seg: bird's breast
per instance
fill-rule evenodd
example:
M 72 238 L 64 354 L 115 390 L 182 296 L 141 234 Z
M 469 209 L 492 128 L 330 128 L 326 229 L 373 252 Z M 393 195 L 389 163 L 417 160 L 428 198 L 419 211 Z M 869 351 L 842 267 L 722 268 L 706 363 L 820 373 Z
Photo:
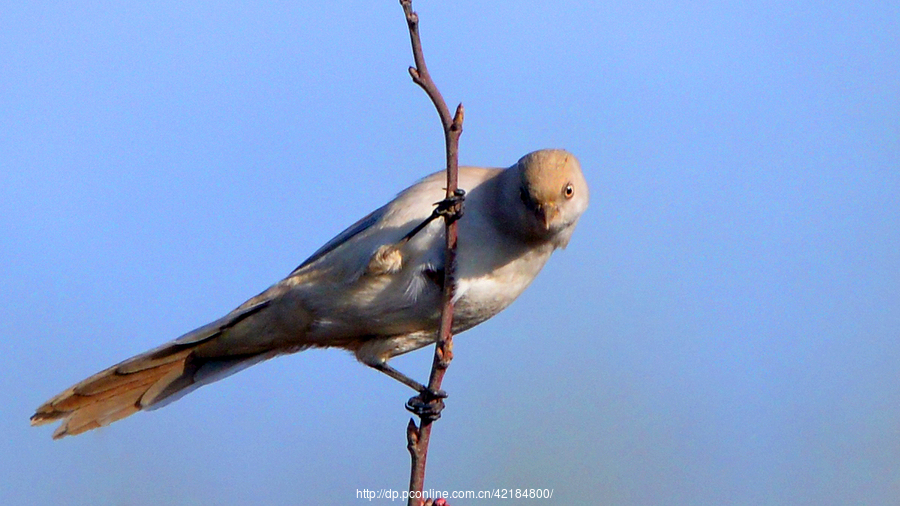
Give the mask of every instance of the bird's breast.
M 476 259 L 465 259 L 461 256 L 458 269 L 459 275 L 457 283 L 455 316 L 456 324 L 462 330 L 470 328 L 494 316 L 507 307 L 529 286 L 549 258 L 552 248 L 539 248 L 509 259 L 503 263 L 496 263 L 487 269 Z

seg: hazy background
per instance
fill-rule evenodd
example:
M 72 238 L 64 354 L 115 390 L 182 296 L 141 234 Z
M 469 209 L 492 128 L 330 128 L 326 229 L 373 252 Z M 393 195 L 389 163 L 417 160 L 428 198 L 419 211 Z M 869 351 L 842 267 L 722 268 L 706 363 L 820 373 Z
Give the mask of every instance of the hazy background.
M 425 486 L 437 489 L 553 488 L 554 498 L 528 504 L 697 505 L 892 505 L 900 495 L 900 13 L 897 2 L 512 2 L 417 2 L 428 65 L 449 103 L 466 105 L 461 161 L 506 167 L 534 148 L 565 147 L 580 157 L 593 197 L 568 249 L 556 254 L 530 289 L 506 313 L 459 337 L 445 385 L 451 396 L 435 430 Z M 116 2 L 6 2 L 0 16 L 0 331 L 0 476 L 0 505 L 207 505 L 358 504 L 356 489 L 406 488 L 405 388 L 337 350 L 309 352 L 261 364 L 156 412 L 140 414 L 101 430 L 54 443 L 50 428 L 28 428 L 28 417 L 41 402 L 88 375 L 218 317 L 287 274 L 326 240 L 412 182 L 443 166 L 442 138 L 432 105 L 406 74 L 412 60 L 402 11 L 395 0 L 335 2 L 181 2 L 157 6 Z M 423 350 L 395 363 L 415 377 L 426 378 L 432 352 Z

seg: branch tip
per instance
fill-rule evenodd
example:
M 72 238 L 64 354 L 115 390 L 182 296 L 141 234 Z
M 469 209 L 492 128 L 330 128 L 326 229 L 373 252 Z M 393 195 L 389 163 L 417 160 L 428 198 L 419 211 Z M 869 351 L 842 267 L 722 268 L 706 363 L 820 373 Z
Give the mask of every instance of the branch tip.
M 461 128 L 464 118 L 464 108 L 461 102 L 457 107 L 454 115 L 453 122 L 454 126 Z
M 400 0 L 400 3 L 403 9 L 410 29 L 415 30 L 415 26 L 418 22 L 418 17 L 416 13 L 412 10 L 412 4 L 411 0 Z

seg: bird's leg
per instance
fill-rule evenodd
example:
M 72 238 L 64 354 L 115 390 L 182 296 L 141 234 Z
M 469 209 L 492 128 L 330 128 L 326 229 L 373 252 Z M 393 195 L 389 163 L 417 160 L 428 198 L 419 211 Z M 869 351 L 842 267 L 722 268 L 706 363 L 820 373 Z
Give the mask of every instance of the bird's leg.
M 460 219 L 463 213 L 463 204 L 466 192 L 462 189 L 456 189 L 453 195 L 435 204 L 435 208 L 430 216 L 415 227 L 400 240 L 397 245 L 384 246 L 378 250 L 371 260 L 367 269 L 367 273 L 378 274 L 398 271 L 402 264 L 402 260 L 397 249 L 399 245 L 408 241 L 437 218 L 443 217 L 450 222 Z M 367 364 L 419 392 L 417 396 L 410 398 L 406 404 L 406 409 L 424 419 L 437 420 L 444 406 L 443 399 L 448 395 L 442 390 L 433 390 L 409 377 L 382 361 L 366 362 Z M 443 288 L 443 271 L 434 271 L 426 271 L 426 275 Z
M 410 387 L 421 394 L 437 399 L 446 398 L 447 394 L 442 390 L 435 391 L 409 377 L 386 363 L 382 362 L 367 364 L 371 367 Z
M 430 216 L 421 222 L 395 244 L 386 244 L 379 247 L 370 259 L 365 272 L 370 275 L 378 275 L 397 273 L 403 268 L 404 260 L 400 247 L 407 242 L 437 218 L 444 217 L 453 222 L 462 216 L 462 204 L 464 200 L 465 190 L 457 189 L 453 196 L 439 202 L 435 203 L 436 207 Z
M 440 414 L 444 406 L 443 399 L 447 397 L 447 393 L 442 390 L 435 391 L 407 376 L 386 363 L 382 362 L 378 363 L 368 364 L 373 368 L 380 371 L 415 390 L 420 394 L 409 399 L 406 404 L 406 409 L 423 419 L 436 420 L 440 418 Z
M 439 419 L 444 406 L 443 400 L 448 395 L 442 390 L 435 391 L 427 387 L 417 388 L 407 381 L 413 381 L 392 368 L 393 373 L 386 370 L 382 371 L 420 391 L 418 395 L 409 399 L 405 406 L 407 410 L 418 416 L 424 421 L 433 421 Z M 456 189 L 452 195 L 439 202 L 435 203 L 436 206 L 431 215 L 407 234 L 400 242 L 408 241 L 435 219 L 443 216 L 448 224 L 461 218 L 463 214 L 463 204 L 466 192 L 462 189 Z M 443 275 L 437 278 L 438 271 L 426 271 L 426 275 L 443 288 Z

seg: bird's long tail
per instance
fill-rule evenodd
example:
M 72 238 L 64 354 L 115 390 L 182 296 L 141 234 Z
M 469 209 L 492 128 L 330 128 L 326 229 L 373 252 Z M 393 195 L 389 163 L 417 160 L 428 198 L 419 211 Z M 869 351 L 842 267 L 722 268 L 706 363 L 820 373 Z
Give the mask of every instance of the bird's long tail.
M 79 382 L 40 406 L 31 418 L 32 425 L 40 425 L 59 420 L 63 422 L 55 431 L 52 438 L 57 439 L 105 426 L 141 410 L 161 407 L 204 385 L 220 379 L 277 354 L 277 350 L 242 350 L 235 354 L 211 356 L 203 351 L 215 345 L 214 340 L 248 317 L 265 307 L 266 302 L 236 310 L 224 318 L 198 329 L 164 345 L 131 358 Z

